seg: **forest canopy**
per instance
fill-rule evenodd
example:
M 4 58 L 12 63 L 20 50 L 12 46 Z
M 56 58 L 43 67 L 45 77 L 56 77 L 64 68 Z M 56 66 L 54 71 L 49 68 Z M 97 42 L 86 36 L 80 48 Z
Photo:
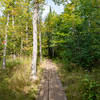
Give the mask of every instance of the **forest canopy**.
M 43 13 L 45 9 L 46 2 L 47 0 L 0 0 L 0 76 L 1 74 L 0 81 L 1 79 L 0 88 L 0 93 L 1 95 L 3 90 L 8 97 L 10 96 L 4 91 L 11 91 L 12 98 L 15 96 L 12 92 L 16 92 L 16 95 L 20 97 L 20 93 L 25 90 L 26 86 L 30 86 L 34 83 L 34 86 L 38 87 L 42 75 L 43 69 L 38 65 L 47 59 L 52 59 L 49 61 L 53 61 L 60 65 L 59 62 L 63 65 L 60 67 L 62 68 L 58 67 L 58 74 L 62 82 L 65 87 L 65 91 L 68 90 L 69 94 L 68 96 L 69 100 L 73 100 L 70 93 L 72 93 L 74 88 L 78 88 L 75 93 L 79 93 L 83 94 L 83 100 L 99 100 L 98 89 L 100 81 L 97 77 L 99 74 L 100 68 L 99 63 L 100 65 L 100 1 L 98 0 L 51 0 L 54 4 L 59 6 L 63 5 L 64 9 L 62 13 L 58 14 L 52 7 L 52 4 L 49 8 L 49 12 L 46 16 L 46 18 L 42 18 Z M 25 99 L 25 95 L 23 96 L 25 100 L 33 100 L 32 98 L 36 96 L 36 90 L 32 89 L 34 91 L 29 90 L 26 94 L 28 94 L 28 99 Z M 38 78 L 38 81 L 31 83 L 30 79 L 34 80 Z M 7 100 L 3 94 L 2 96 L 3 100 Z M 70 87 L 68 83 L 69 82 L 73 87 Z M 66 83 L 69 87 L 66 89 Z M 81 82 L 84 84 L 80 86 Z M 82 91 L 80 93 L 79 87 Z M 17 86 L 12 85 L 13 83 Z M 82 98 L 81 95 L 78 97 Z M 11 98 L 8 100 L 13 100 Z M 73 96 L 74 98 L 74 93 Z

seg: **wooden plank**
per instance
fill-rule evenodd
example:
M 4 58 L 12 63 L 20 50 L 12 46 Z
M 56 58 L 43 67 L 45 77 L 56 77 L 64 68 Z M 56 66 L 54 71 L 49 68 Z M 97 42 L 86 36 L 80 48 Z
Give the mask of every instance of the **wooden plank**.
M 43 76 L 43 78 L 42 78 L 39 92 L 38 96 L 36 100 L 48 100 L 48 93 L 49 95 L 48 90 L 48 85 L 47 72 L 48 74 L 47 70 L 45 70 Z
M 57 77 L 56 73 L 54 73 L 55 81 L 55 100 L 67 100 L 67 99 L 64 92 L 63 88 L 60 81 Z
M 50 67 L 50 64 L 48 64 L 47 67 L 44 72 L 43 79 L 41 81 L 41 87 L 38 98 L 36 99 L 39 100 L 67 100 L 66 96 L 64 92 L 64 90 L 60 81 L 59 77 L 57 76 L 55 68 L 54 69 L 51 65 Z
M 56 72 L 54 71 L 52 71 L 52 80 L 51 78 L 50 82 L 51 80 L 50 85 L 51 86 L 49 92 L 50 92 L 49 99 L 50 100 L 67 100 L 67 99 L 61 85 L 60 80 L 57 79 Z
M 52 71 L 51 69 L 49 80 L 49 100 L 54 100 L 54 87 L 53 84 L 54 86 L 53 82 L 54 84 L 53 80 L 54 81 L 52 73 Z
M 45 81 L 44 92 L 43 99 L 41 100 L 48 100 L 49 96 L 48 98 L 49 93 L 48 86 L 48 81 L 49 80 Z

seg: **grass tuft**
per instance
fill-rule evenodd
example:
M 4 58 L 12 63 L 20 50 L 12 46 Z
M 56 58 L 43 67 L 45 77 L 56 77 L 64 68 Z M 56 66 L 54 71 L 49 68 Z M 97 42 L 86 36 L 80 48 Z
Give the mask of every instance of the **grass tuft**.
M 0 100 L 35 100 L 35 99 L 37 95 L 39 82 L 40 82 L 40 78 L 34 82 L 35 81 L 31 81 L 30 77 L 31 71 L 31 58 L 27 57 L 23 57 L 19 58 L 14 59 L 16 60 L 10 59 L 12 58 L 7 59 L 6 68 L 7 66 L 6 70 L 0 70 Z M 42 69 L 38 68 L 39 69 L 37 73 L 38 76 L 42 76 L 40 75 L 41 70 Z
M 84 91 L 84 93 L 87 91 L 82 89 L 84 88 L 84 84 L 86 83 L 82 83 L 82 79 L 83 81 L 86 77 L 87 74 L 89 78 L 90 76 L 90 79 L 96 82 L 96 84 L 97 82 L 99 86 L 97 90 L 100 94 L 100 77 L 99 79 L 100 73 L 100 67 L 94 69 L 90 72 L 87 72 L 89 71 L 83 69 L 80 67 L 75 66 L 75 68 L 71 68 L 70 72 L 68 69 L 70 67 L 69 65 L 68 68 L 64 64 L 58 63 L 60 61 L 54 61 L 57 63 L 58 69 L 58 74 L 61 80 L 64 87 L 65 92 L 68 99 L 69 100 L 91 100 L 89 99 L 84 99 L 83 96 L 82 91 Z M 94 100 L 100 100 L 100 97 L 97 93 L 97 98 L 99 98 Z M 88 94 L 88 96 L 92 95 L 92 94 L 88 92 L 87 96 Z M 88 84 L 91 86 L 91 85 L 89 82 Z M 90 99 L 93 100 L 95 99 Z

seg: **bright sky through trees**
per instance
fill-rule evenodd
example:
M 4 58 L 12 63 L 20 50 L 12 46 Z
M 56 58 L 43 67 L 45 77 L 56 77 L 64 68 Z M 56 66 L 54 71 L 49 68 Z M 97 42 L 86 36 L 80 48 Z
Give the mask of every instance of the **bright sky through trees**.
M 61 98 L 66 95 L 69 100 L 100 100 L 100 41 L 100 0 L 0 0 L 0 100 L 38 100 L 42 99 L 47 98 L 55 100 L 66 100 Z M 62 85 L 60 88 L 59 84 L 58 79 L 62 81 Z M 60 89 L 58 92 L 51 89 L 56 90 Z M 60 90 L 65 90 L 64 93 Z M 52 91 L 52 94 L 47 95 Z M 41 92 L 46 91 L 43 93 Z M 40 94 L 41 96 L 37 95 Z M 57 74 L 56 72 L 57 69 Z
M 56 11 L 57 14 L 62 14 L 60 13 L 64 11 L 64 6 L 62 5 L 59 6 L 54 4 L 55 3 L 51 0 L 46 0 L 46 5 L 44 7 L 43 15 L 42 16 L 43 20 L 44 20 L 49 12 L 49 9 L 51 5 L 52 10 Z M 0 16 L 2 16 L 2 10 L 4 9 L 0 9 Z
M 59 6 L 54 4 L 55 3 L 51 0 L 46 0 L 46 5 L 44 7 L 44 11 L 42 17 L 44 20 L 49 12 L 50 7 L 51 5 L 52 10 L 56 11 L 57 14 L 62 14 L 60 13 L 64 11 L 64 6 L 62 5 Z

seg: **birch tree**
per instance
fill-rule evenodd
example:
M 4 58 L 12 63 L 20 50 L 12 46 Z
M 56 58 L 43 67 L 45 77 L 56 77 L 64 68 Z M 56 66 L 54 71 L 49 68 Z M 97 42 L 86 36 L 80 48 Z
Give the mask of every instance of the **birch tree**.
M 33 0 L 33 3 L 34 3 L 34 7 L 33 7 L 33 18 L 32 19 L 33 19 L 33 54 L 32 54 L 32 67 L 31 68 L 32 68 L 32 79 L 36 79 L 36 71 L 37 69 L 36 69 L 36 64 L 37 64 L 37 21 L 38 21 L 38 13 L 39 12 L 38 9 L 40 4 L 44 3 L 45 0 Z M 39 34 L 41 38 L 41 33 Z M 41 39 L 38 40 L 41 42 Z M 40 48 L 40 51 L 42 53 Z M 55 0 L 54 2 L 56 2 Z M 40 46 L 41 46 L 41 43 Z M 41 47 L 40 47 L 41 48 Z
M 28 39 L 28 23 L 26 21 L 26 42 Z
M 32 60 L 32 78 L 35 79 L 36 77 L 36 70 L 37 56 L 37 27 L 38 13 L 38 4 L 37 0 L 35 0 L 34 4 L 33 13 L 33 53 L 32 57 L 33 55 Z
M 3 69 L 7 68 L 6 67 L 6 57 L 7 45 L 7 37 L 8 37 L 7 33 L 9 21 L 9 13 L 7 16 L 7 21 L 5 31 L 5 37 L 4 44 L 3 57 Z
M 42 35 L 41 37 L 42 33 L 41 35 L 42 29 L 42 24 L 41 26 L 42 22 L 42 17 L 41 19 L 42 15 L 41 17 L 42 13 L 42 10 L 39 10 L 41 11 L 37 14 L 39 15 L 38 18 L 38 27 L 39 39 L 39 50 L 40 62 L 42 61 Z
M 39 33 L 39 40 L 40 48 L 39 46 L 40 58 L 40 63 L 42 60 L 42 47 L 41 34 L 41 30 Z
M 13 11 L 14 12 L 12 9 L 12 24 L 13 32 L 12 36 L 14 37 L 14 33 L 15 27 L 14 29 L 15 23 Z M 14 51 L 13 58 L 15 59 L 16 58 L 15 49 L 15 42 L 14 45 Z

